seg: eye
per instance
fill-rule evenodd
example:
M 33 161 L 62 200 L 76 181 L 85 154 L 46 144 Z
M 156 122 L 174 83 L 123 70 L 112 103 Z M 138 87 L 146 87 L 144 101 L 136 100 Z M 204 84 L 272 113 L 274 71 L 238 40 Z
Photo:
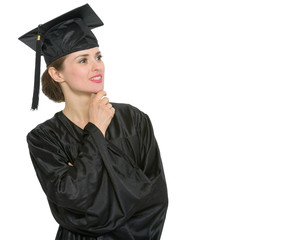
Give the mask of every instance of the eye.
M 99 61 L 100 61 L 103 56 L 101 55 L 100 55 L 95 58 Z
M 87 63 L 87 60 L 88 59 L 84 58 L 80 60 L 79 63 Z

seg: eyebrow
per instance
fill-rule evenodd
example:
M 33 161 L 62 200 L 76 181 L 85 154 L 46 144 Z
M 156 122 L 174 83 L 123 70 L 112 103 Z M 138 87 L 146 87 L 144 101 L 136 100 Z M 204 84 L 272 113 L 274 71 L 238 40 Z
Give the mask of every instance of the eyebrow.
M 78 56 L 74 58 L 76 59 L 82 57 L 87 57 L 90 55 L 88 54 L 83 54 L 82 55 L 78 55 Z M 97 52 L 96 52 L 95 56 L 101 55 L 101 52 L 99 51 Z

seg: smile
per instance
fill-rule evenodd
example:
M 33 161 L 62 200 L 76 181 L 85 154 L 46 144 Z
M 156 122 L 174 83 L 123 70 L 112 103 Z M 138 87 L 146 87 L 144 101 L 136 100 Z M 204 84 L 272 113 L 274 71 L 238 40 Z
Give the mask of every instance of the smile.
M 102 81 L 102 75 L 100 74 L 95 76 L 94 76 L 91 78 L 89 80 L 95 83 L 101 83 Z

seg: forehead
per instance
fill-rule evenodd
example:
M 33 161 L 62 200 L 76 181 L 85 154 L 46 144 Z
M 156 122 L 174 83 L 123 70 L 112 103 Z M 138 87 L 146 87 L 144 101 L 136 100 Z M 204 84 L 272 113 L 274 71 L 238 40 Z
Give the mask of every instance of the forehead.
M 73 59 L 79 56 L 86 55 L 94 55 L 100 51 L 98 47 L 96 47 L 88 49 L 75 52 L 72 53 L 67 55 L 67 58 Z

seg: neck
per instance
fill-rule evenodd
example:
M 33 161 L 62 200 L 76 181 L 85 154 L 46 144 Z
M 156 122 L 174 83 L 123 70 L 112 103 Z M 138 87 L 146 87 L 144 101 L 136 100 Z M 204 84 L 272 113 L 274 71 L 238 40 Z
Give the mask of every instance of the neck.
M 72 122 L 78 126 L 83 129 L 85 127 L 89 120 L 89 118 L 88 114 L 90 101 L 91 97 L 89 95 L 85 95 L 83 96 L 79 96 L 74 98 L 70 98 L 66 99 L 65 106 L 63 112 Z

